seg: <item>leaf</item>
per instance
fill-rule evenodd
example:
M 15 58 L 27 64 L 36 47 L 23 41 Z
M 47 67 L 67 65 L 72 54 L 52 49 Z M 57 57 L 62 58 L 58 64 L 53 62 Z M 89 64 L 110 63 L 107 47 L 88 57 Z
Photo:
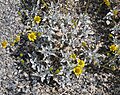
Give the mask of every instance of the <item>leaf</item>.
M 55 72 L 55 74 L 58 74 L 60 71 L 58 68 Z
M 50 66 L 49 71 L 52 71 L 53 69 L 53 67 L 51 67 Z

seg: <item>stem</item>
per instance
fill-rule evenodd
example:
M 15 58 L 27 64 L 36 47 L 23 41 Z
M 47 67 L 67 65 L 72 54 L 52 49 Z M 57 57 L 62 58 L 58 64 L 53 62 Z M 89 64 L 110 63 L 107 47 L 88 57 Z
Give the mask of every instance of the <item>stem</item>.
M 101 7 L 104 3 L 103 1 L 100 5 L 100 6 L 97 11 L 96 14 L 98 14 L 98 12 L 99 12 Z
M 88 0 L 85 10 L 85 13 L 83 14 L 86 14 L 89 6 L 90 0 Z
M 32 70 L 22 63 L 21 63 L 23 67 L 27 69 L 32 72 L 34 72 Z
M 45 7 L 48 7 L 44 0 L 42 0 L 42 4 L 43 3 Z

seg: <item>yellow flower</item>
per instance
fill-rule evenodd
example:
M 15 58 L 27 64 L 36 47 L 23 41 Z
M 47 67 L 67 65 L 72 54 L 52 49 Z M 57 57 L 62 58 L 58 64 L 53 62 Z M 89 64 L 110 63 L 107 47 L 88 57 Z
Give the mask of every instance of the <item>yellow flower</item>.
M 8 43 L 7 42 L 5 39 L 1 44 L 3 48 L 6 48 Z
M 87 43 L 86 42 L 82 42 L 82 46 L 86 47 L 87 45 Z
M 112 11 L 115 17 L 116 15 L 117 17 L 118 11 L 118 10 L 114 10 Z
M 111 66 L 111 68 L 114 72 L 116 69 L 116 67 L 115 66 Z
M 70 58 L 74 60 L 76 59 L 76 53 L 75 55 L 74 53 L 70 55 Z
M 110 5 L 110 1 L 108 0 L 103 0 L 105 4 L 109 7 Z
M 58 74 L 60 71 L 58 68 L 55 72 L 55 74 Z
M 53 67 L 51 67 L 50 66 L 49 71 L 52 71 L 53 69 Z
M 42 35 L 41 31 L 40 33 L 39 31 L 37 34 L 38 37 Z
M 15 42 L 11 42 L 10 45 L 13 46 L 15 45 Z
M 76 76 L 80 76 L 78 75 L 82 74 L 83 70 L 84 69 L 80 66 L 76 66 L 73 70 L 73 71 Z
M 110 46 L 109 45 L 110 51 L 114 51 L 113 52 L 117 50 L 118 48 L 118 46 L 114 44 Z
M 111 34 L 109 34 L 109 37 L 113 37 L 113 35 Z
M 20 57 L 23 57 L 23 53 L 20 53 Z
M 30 32 L 32 33 L 28 33 L 28 38 L 29 40 L 34 42 L 35 41 L 37 37 L 35 32 Z
M 20 60 L 23 65 L 24 63 L 26 62 L 22 59 Z
M 20 36 L 18 34 L 15 39 L 15 42 L 19 42 L 20 40 Z
M 120 55 L 120 49 L 118 49 L 117 54 Z
M 41 17 L 39 16 L 35 16 L 34 18 L 34 22 L 38 24 L 40 23 L 41 19 Z
M 84 67 L 85 66 L 85 62 L 82 60 L 78 59 L 77 61 L 79 66 Z

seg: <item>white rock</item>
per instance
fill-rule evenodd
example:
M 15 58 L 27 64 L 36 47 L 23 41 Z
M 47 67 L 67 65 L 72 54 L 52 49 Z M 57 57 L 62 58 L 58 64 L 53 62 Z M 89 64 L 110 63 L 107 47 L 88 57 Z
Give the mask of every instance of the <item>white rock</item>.
M 107 19 L 106 24 L 109 25 L 110 23 L 109 19 L 108 21 Z

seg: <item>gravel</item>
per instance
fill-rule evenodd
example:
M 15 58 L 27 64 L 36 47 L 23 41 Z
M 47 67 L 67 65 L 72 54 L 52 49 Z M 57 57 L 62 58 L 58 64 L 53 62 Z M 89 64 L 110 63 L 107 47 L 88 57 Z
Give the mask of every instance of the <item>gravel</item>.
M 17 70 L 15 61 L 9 56 L 9 50 L 2 49 L 2 47 L 0 47 L 0 95 L 119 95 L 120 91 L 120 84 L 117 82 L 120 78 L 110 73 L 101 72 L 97 73 L 90 73 L 84 72 L 80 77 L 76 79 L 76 78 L 71 81 L 73 85 L 69 86 L 69 85 L 64 87 L 64 88 L 55 87 L 51 87 L 45 84 L 39 83 L 41 82 L 32 81 L 32 82 L 28 79 L 28 75 L 26 73 L 22 73 L 22 71 L 18 70 Z M 19 32 L 20 28 L 21 29 L 21 31 L 24 26 L 20 24 L 19 25 L 19 20 L 16 9 L 16 4 L 17 4 L 16 0 L 0 0 L 0 41 L 1 43 L 3 39 L 8 39 L 6 40 L 11 41 L 12 36 Z M 79 0 L 75 0 L 77 1 Z

